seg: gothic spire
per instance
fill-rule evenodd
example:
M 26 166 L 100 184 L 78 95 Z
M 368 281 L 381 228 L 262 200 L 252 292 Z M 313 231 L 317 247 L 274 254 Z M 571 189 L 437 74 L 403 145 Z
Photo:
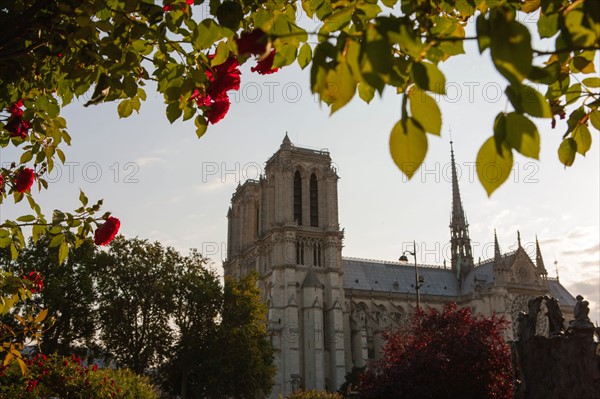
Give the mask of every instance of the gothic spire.
M 496 229 L 494 229 L 494 269 L 499 270 L 504 268 L 504 264 L 497 236 Z
M 521 248 L 522 246 L 521 241 L 521 237 L 520 232 L 518 229 L 517 231 L 518 247 Z
M 536 236 L 536 266 L 538 270 L 539 273 L 543 275 L 547 275 L 548 274 L 544 264 L 543 258 L 541 252 L 537 235 Z
M 452 267 L 460 281 L 464 278 L 474 265 L 468 229 L 468 222 L 467 222 L 461 200 L 452 141 L 451 142 L 451 157 L 452 179 L 452 211 L 450 227 L 451 231 Z
M 291 140 L 289 139 L 287 131 L 286 130 L 285 136 L 283 140 L 281 146 L 280 144 L 280 149 L 288 150 L 291 149 L 292 145 Z

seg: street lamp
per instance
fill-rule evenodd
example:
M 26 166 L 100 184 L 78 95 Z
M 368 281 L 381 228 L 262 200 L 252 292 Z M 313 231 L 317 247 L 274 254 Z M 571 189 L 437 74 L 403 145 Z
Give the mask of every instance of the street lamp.
M 413 240 L 413 252 L 406 250 L 403 252 L 399 259 L 400 263 L 408 263 L 408 259 L 405 254 L 407 253 L 413 256 L 414 258 L 415 283 L 417 309 L 417 312 L 420 308 L 420 288 L 424 283 L 424 276 L 419 276 L 418 269 L 416 252 L 417 252 L 416 246 L 416 242 Z

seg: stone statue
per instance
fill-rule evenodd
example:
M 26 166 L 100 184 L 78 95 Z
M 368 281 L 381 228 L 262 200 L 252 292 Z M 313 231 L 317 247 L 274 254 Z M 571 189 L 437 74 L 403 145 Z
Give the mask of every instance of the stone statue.
M 517 320 L 517 339 L 522 341 L 526 341 L 532 337 L 531 330 L 529 329 L 528 316 L 525 312 L 522 311 L 518 313 Z
M 541 305 L 544 298 L 541 296 L 528 300 L 528 304 L 528 316 L 527 314 L 529 324 L 529 328 L 531 331 L 531 336 L 534 336 L 536 334 L 537 318 L 539 313 L 541 309 Z
M 589 329 L 594 327 L 589 318 L 589 302 L 583 300 L 584 298 L 578 294 L 576 298 L 577 302 L 574 308 L 574 314 L 575 320 L 571 323 L 571 327 L 575 329 Z
M 545 295 L 544 298 L 547 309 L 547 315 L 549 323 L 549 336 L 562 335 L 564 331 L 564 318 L 560 309 L 559 301 L 555 298 Z

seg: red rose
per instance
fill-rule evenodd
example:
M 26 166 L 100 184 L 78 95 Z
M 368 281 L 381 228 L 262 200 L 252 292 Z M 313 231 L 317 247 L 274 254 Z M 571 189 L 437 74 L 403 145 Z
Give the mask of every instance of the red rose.
M 212 103 L 209 109 L 205 114 L 208 120 L 211 124 L 215 124 L 225 117 L 230 107 L 230 101 L 227 95 L 223 94 L 222 96 L 215 99 Z
M 266 33 L 259 29 L 256 29 L 250 32 L 244 32 L 241 34 L 239 39 L 236 39 L 236 43 L 238 48 L 238 53 L 241 54 L 262 55 L 266 52 L 267 42 L 267 38 Z
M 170 5 L 164 5 L 163 8 L 164 12 L 166 12 L 170 11 L 173 7 L 173 6 L 169 4 Z
M 200 94 L 202 93 L 198 89 L 194 89 L 194 90 L 190 98 L 190 100 L 194 100 L 197 102 L 198 106 L 210 106 L 211 100 L 211 99 L 210 95 L 204 94 Z
M 32 282 L 32 287 L 28 290 L 33 294 L 42 291 L 44 288 L 44 284 L 43 279 L 40 273 L 36 271 L 32 271 L 27 275 L 23 275 L 23 279 Z
M 15 116 L 19 116 L 19 117 L 23 115 L 23 110 L 21 109 L 22 105 L 21 101 L 16 103 L 14 103 L 9 109 L 10 114 L 14 117 Z
M 252 72 L 256 72 L 263 75 L 271 74 L 277 72 L 280 68 L 273 68 L 273 65 L 275 53 L 275 49 L 273 49 L 268 56 L 258 61 L 256 67 L 252 67 L 251 70 Z
M 12 116 L 9 121 L 5 127 L 5 129 L 11 133 L 11 137 L 21 137 L 19 138 L 24 139 L 27 137 L 30 126 L 29 122 L 23 120 L 21 116 Z
M 4 191 L 5 181 L 4 176 L 0 174 L 0 192 L 3 192 Z
M 241 81 L 239 66 L 238 60 L 233 56 L 228 58 L 225 62 L 213 68 L 213 71 L 207 70 L 206 74 L 209 80 L 210 84 L 207 90 L 207 94 L 216 99 L 229 90 L 239 90 Z
M 186 0 L 186 2 L 188 5 L 192 5 L 194 4 L 194 0 Z
M 117 234 L 120 227 L 120 223 L 119 219 L 112 217 L 108 217 L 105 223 L 99 226 L 96 231 L 94 235 L 94 241 L 96 245 L 106 245 L 114 239 Z
M 15 191 L 22 193 L 28 191 L 32 186 L 35 179 L 35 174 L 33 170 L 29 168 L 25 168 L 20 170 L 20 171 L 16 176 L 14 182 L 14 187 Z

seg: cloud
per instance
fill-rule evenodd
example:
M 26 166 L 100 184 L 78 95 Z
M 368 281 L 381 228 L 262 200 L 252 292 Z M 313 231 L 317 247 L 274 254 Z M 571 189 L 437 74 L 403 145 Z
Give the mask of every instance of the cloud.
M 135 163 L 139 166 L 146 166 L 155 163 L 159 162 L 163 162 L 163 159 L 155 156 L 144 156 L 146 157 L 141 157 L 135 160 Z
M 590 247 L 583 249 L 566 250 L 561 253 L 564 255 L 577 255 L 579 256 L 591 254 L 589 255 L 597 255 L 600 251 L 600 243 L 598 243 Z

